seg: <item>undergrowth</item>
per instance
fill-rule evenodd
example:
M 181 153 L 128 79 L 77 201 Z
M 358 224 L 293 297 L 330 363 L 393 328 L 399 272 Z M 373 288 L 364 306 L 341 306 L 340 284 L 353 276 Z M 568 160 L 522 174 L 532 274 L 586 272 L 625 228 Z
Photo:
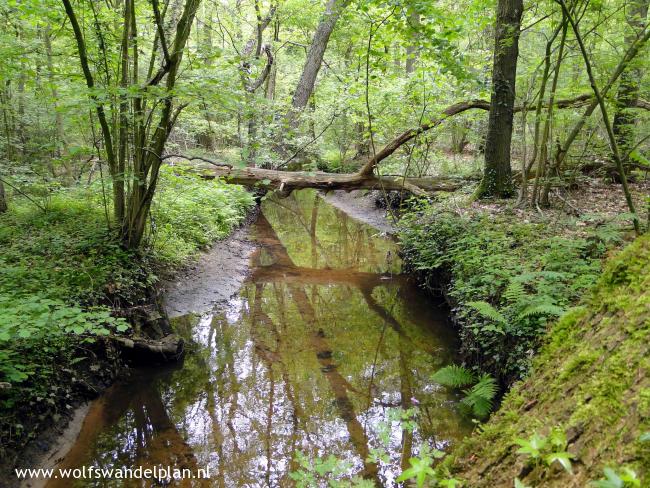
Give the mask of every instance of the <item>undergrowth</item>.
M 35 433 L 38 424 L 70 408 L 76 383 L 82 382 L 74 370 L 90 361 L 97 352 L 96 337 L 126 332 L 129 328 L 124 319 L 113 317 L 114 309 L 142 303 L 147 297 L 147 292 L 158 279 L 157 272 L 177 265 L 214 240 L 225 237 L 242 220 L 253 203 L 252 197 L 242 188 L 215 182 L 207 182 L 189 175 L 176 175 L 166 167 L 161 179 L 161 191 L 153 209 L 147 247 L 140 253 L 127 252 L 119 246 L 114 227 L 107 219 L 102 195 L 111 193 L 97 184 L 58 191 L 49 198 L 46 211 L 33 207 L 27 202 L 18 202 L 0 218 L 0 427 L 0 444 L 4 447 L 18 446 Z M 23 417 L 26 411 L 30 412 L 32 426 L 26 426 Z
M 579 221 L 567 221 L 555 226 L 544 223 L 522 222 L 512 215 L 480 213 L 460 215 L 424 203 L 402 219 L 400 235 L 404 255 L 409 265 L 423 277 L 426 285 L 433 290 L 443 282 L 449 283 L 445 291 L 459 325 L 462 353 L 466 362 L 478 371 L 492 373 L 505 387 L 526 374 L 532 357 L 539 347 L 549 322 L 557 318 L 595 283 L 602 269 L 602 260 L 609 248 L 622 239 L 616 222 L 590 227 Z

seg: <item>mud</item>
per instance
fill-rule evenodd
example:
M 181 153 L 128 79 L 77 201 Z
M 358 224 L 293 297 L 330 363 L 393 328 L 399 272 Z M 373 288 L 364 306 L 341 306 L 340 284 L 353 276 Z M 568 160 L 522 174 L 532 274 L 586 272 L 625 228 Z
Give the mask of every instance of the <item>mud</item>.
M 395 225 L 390 215 L 385 209 L 377 208 L 375 203 L 376 193 L 365 190 L 355 190 L 348 192 L 341 190 L 335 190 L 323 195 L 325 201 L 353 218 L 378 230 L 387 234 L 394 235 L 397 230 Z
M 174 278 L 162 284 L 163 305 L 170 318 L 191 314 L 202 314 L 226 302 L 239 290 L 247 275 L 249 259 L 255 247 L 249 236 L 248 224 L 237 230 L 226 239 L 215 243 L 208 251 L 200 255 L 196 262 L 175 274 Z

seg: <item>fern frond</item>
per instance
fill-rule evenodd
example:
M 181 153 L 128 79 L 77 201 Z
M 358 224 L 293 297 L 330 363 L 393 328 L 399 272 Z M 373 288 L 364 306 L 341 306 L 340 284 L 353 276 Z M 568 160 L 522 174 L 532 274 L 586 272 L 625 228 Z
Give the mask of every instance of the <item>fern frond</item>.
M 477 311 L 480 315 L 493 321 L 505 324 L 507 321 L 505 317 L 494 307 L 490 304 L 484 301 L 475 301 L 471 302 L 468 302 L 467 305 Z
M 490 374 L 483 374 L 472 388 L 464 391 L 466 395 L 460 402 L 470 408 L 475 416 L 481 418 L 486 417 L 492 409 L 494 399 L 498 391 L 498 387 L 495 379 Z
M 431 376 L 432 381 L 447 387 L 458 388 L 472 384 L 476 381 L 476 377 L 473 372 L 461 366 L 455 365 L 450 365 L 445 367 L 444 367 L 436 372 Z
M 515 303 L 520 301 L 527 295 L 524 287 L 522 283 L 518 281 L 511 281 L 506 289 L 503 294 L 503 296 L 508 302 Z
M 519 313 L 518 318 L 521 319 L 527 318 L 533 316 L 559 316 L 563 314 L 565 310 L 563 308 L 548 302 L 543 302 L 526 307 L 523 311 Z
M 566 278 L 566 274 L 561 272 L 552 271 L 544 270 L 539 271 L 532 271 L 523 273 L 511 279 L 512 282 L 518 282 L 523 284 L 532 282 L 541 279 L 554 280 L 558 280 Z

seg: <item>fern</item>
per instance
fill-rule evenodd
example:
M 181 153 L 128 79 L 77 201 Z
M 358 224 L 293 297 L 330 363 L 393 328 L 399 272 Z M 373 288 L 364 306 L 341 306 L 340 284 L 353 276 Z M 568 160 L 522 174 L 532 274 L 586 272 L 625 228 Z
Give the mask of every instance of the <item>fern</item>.
M 482 418 L 486 417 L 492 409 L 494 399 L 498 391 L 498 387 L 495 379 L 490 374 L 483 374 L 475 385 L 471 389 L 463 390 L 466 395 L 461 401 L 461 403 L 471 409 L 472 413 L 477 417 Z
M 520 274 L 512 279 L 513 282 L 525 283 L 529 283 L 543 279 L 551 280 L 552 281 L 557 280 L 561 280 L 566 278 L 566 274 L 561 272 L 545 270 L 540 271 L 535 271 L 525 272 Z
M 490 304 L 484 301 L 473 301 L 467 303 L 467 305 L 477 311 L 480 315 L 493 321 L 505 324 L 507 321 L 505 317 L 495 308 Z
M 543 302 L 541 303 L 535 304 L 527 306 L 523 311 L 518 314 L 518 319 L 524 319 L 533 316 L 543 316 L 548 315 L 555 316 L 559 316 L 563 314 L 565 310 L 563 308 L 553 304 L 549 302 Z
M 512 303 L 516 303 L 520 301 L 527 296 L 525 289 L 522 283 L 518 281 L 511 281 L 506 289 L 503 294 L 503 296 L 507 301 Z
M 472 384 L 476 381 L 476 377 L 473 372 L 461 366 L 453 365 L 449 365 L 439 370 L 430 377 L 435 382 L 444 386 L 452 388 L 458 388 Z

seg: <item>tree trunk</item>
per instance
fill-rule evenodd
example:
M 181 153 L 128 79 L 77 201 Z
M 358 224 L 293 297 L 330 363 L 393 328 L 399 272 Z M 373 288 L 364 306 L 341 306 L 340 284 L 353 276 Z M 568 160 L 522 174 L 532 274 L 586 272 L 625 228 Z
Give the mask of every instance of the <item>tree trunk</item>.
M 56 153 L 59 158 L 61 155 L 61 145 L 64 149 L 66 145 L 65 138 L 65 134 L 63 120 L 63 115 L 59 107 L 59 94 L 55 83 L 54 76 L 53 58 L 51 40 L 51 26 L 47 24 L 43 33 L 43 40 L 46 52 L 46 57 L 48 73 L 48 80 L 51 85 L 51 90 L 53 107 L 55 114 L 55 125 L 58 142 L 56 146 Z M 69 177 L 71 175 L 68 167 L 65 167 Z
M 418 37 L 416 29 L 419 25 L 420 21 L 420 17 L 418 13 L 414 11 L 409 16 L 408 22 L 410 26 L 414 31 L 412 38 L 412 42 L 406 47 L 406 56 L 405 71 L 408 75 L 414 72 L 417 58 L 417 51 Z
M 514 110 L 516 70 L 518 57 L 518 44 L 523 6 L 522 0 L 498 0 L 495 36 L 492 81 L 492 88 L 488 126 L 488 132 L 486 138 L 484 176 L 476 194 L 477 197 L 493 197 L 504 198 L 512 195 L 513 189 L 510 161 L 510 155 Z
M 266 81 L 265 93 L 265 97 L 269 100 L 274 100 L 275 96 L 276 83 L 277 71 L 277 54 L 274 62 L 271 67 L 271 71 L 270 71 Z M 274 29 L 273 42 L 279 42 L 280 22 L 276 19 L 274 23 Z
M 630 108 L 634 107 L 639 97 L 639 83 L 643 76 L 644 63 L 637 63 L 628 66 L 622 73 L 615 104 L 616 110 L 613 120 L 613 129 L 621 154 L 621 158 L 626 171 L 628 170 L 629 154 L 634 149 L 634 126 L 636 118 Z M 645 27 L 649 4 L 649 0 L 632 0 L 626 13 L 629 30 L 625 37 L 625 44 L 629 45 L 633 43 L 639 33 Z
M 8 209 L 5 190 L 3 182 L 0 179 L 0 214 L 5 213 Z
M 350 0 L 328 0 L 325 11 L 316 30 L 306 58 L 302 73 L 293 96 L 291 109 L 288 118 L 292 126 L 296 125 L 298 113 L 304 109 L 307 105 L 314 88 L 317 76 L 322 64 L 326 48 L 331 34 L 341 13 L 348 4 Z

